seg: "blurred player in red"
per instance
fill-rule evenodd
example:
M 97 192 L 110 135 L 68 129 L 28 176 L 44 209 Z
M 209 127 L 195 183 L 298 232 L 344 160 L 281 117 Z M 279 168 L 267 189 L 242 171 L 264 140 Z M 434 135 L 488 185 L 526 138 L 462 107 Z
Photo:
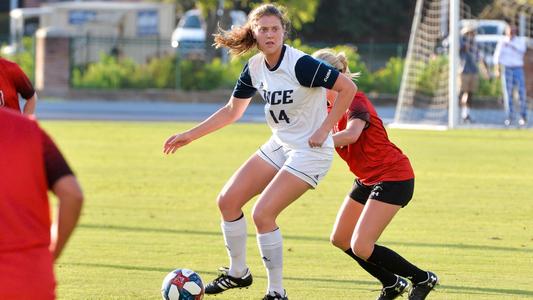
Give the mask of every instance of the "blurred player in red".
M 0 299 L 19 299 L 46 300 L 55 298 L 55 281 L 53 271 L 53 263 L 59 256 L 77 223 L 82 205 L 83 197 L 81 189 L 70 168 L 54 143 L 42 129 L 35 122 L 9 109 L 0 108 L 0 189 Z M 57 219 L 51 225 L 51 215 L 47 193 L 48 189 L 52 190 L 58 199 Z
M 10 61 L 0 57 L 0 107 L 7 107 L 19 111 L 21 111 L 19 103 L 19 95 L 26 100 L 25 104 L 22 111 L 25 115 L 33 115 L 35 111 L 37 96 L 31 82 L 25 74 L 16 63 Z
M 438 282 L 438 278 L 434 273 L 422 270 L 409 262 L 391 249 L 376 244 L 377 240 L 398 211 L 408 203 L 412 197 L 414 189 L 414 172 L 406 155 L 390 141 L 382 122 L 371 103 L 363 92 L 357 92 L 349 108 L 334 128 L 333 138 L 336 150 L 343 160 L 345 160 L 356 179 L 351 192 L 346 197 L 338 213 L 330 241 L 359 263 L 361 267 L 381 282 L 383 286 L 379 299 L 394 299 L 409 290 L 409 280 L 414 284 L 408 299 L 424 299 Z M 336 68 L 340 72 L 353 78 L 359 75 L 350 73 L 346 56 L 329 49 L 324 49 L 313 53 L 314 57 Z M 335 91 L 327 90 L 328 106 L 334 103 L 337 96 Z

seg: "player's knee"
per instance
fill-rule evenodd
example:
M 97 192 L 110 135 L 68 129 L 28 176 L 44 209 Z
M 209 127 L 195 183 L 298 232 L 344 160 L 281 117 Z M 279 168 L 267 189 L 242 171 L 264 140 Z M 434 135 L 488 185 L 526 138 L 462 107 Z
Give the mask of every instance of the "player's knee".
M 219 208 L 219 210 L 222 212 L 223 216 L 225 212 L 230 212 L 235 209 L 234 205 L 235 206 L 231 200 L 231 196 L 230 198 L 227 193 L 219 193 L 217 197 L 217 204 Z
M 330 236 L 330 240 L 331 244 L 340 249 L 345 250 L 349 248 L 350 246 L 349 239 L 346 239 L 336 232 L 332 232 Z
M 363 239 L 356 237 L 356 238 L 352 240 L 351 247 L 354 254 L 359 257 L 365 260 L 369 258 L 372 253 L 374 245 L 374 243 L 372 243 Z
M 252 218 L 256 227 L 256 228 L 259 232 L 270 231 L 274 226 L 275 228 L 275 218 L 265 211 L 255 209 L 252 213 Z

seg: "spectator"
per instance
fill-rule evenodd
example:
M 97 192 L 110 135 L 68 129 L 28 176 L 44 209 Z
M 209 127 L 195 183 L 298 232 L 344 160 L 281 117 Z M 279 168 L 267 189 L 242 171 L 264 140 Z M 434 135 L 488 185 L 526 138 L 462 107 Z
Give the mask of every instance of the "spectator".
M 520 118 L 518 122 L 518 126 L 526 126 L 527 122 L 527 102 L 525 86 L 524 69 L 524 57 L 527 47 L 524 37 L 516 37 L 517 29 L 515 26 L 508 26 L 506 29 L 506 37 L 497 44 L 494 56 L 494 60 L 496 68 L 495 73 L 498 78 L 500 74 L 499 64 L 501 66 L 503 98 L 504 98 L 504 105 L 506 114 L 505 125 L 510 126 L 514 117 L 513 100 L 513 88 L 516 87 L 518 91 L 520 106 Z
M 6 107 L 14 109 L 20 112 L 19 97 L 19 93 L 26 101 L 22 112 L 26 115 L 33 115 L 35 111 L 37 96 L 32 84 L 25 74 L 16 63 L 10 61 L 0 57 L 0 107 Z
M 44 131 L 32 120 L 5 108 L 0 108 L 0 148 L 2 152 L 0 158 L 0 219 L 0 299 L 30 299 L 49 300 L 55 298 L 55 281 L 53 271 L 53 261 L 58 258 L 77 223 L 80 213 L 83 197 L 80 187 L 71 170 L 56 146 Z M 50 210 L 47 193 L 47 189 L 51 189 L 59 200 L 56 221 L 51 225 Z
M 478 90 L 480 65 L 482 68 L 484 77 L 488 77 L 487 69 L 484 61 L 481 57 L 478 49 L 475 43 L 476 28 L 472 26 L 467 26 L 461 30 L 460 49 L 460 81 L 459 88 L 460 92 L 459 97 L 459 101 L 461 109 L 461 117 L 463 123 L 471 123 L 473 120 L 470 114 L 470 110 L 473 93 Z

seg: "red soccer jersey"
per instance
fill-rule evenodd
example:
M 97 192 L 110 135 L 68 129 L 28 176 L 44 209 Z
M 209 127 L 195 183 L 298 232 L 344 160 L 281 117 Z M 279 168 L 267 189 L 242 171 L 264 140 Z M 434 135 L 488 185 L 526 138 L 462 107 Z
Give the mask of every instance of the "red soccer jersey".
M 35 91 L 29 79 L 16 63 L 0 58 L 0 107 L 4 106 L 10 108 L 20 111 L 19 99 L 18 94 L 19 94 L 25 99 L 29 99 L 34 95 Z
M 334 132 L 338 132 L 345 129 L 350 119 L 358 118 L 367 122 L 367 125 L 355 143 L 342 147 L 337 147 L 336 150 L 342 159 L 346 161 L 352 173 L 356 175 L 363 184 L 367 185 L 371 185 L 381 181 L 402 181 L 414 178 L 414 173 L 408 158 L 402 151 L 389 140 L 386 130 L 374 107 L 363 92 L 357 92 L 349 108 L 334 127 Z
M 59 178 L 72 172 L 55 145 L 47 135 L 38 127 L 37 123 L 11 110 L 0 108 L 0 231 L 0 290 L 0 299 L 53 299 L 55 283 L 53 272 L 53 258 L 48 248 L 50 243 L 50 211 L 47 194 L 48 186 L 52 186 Z

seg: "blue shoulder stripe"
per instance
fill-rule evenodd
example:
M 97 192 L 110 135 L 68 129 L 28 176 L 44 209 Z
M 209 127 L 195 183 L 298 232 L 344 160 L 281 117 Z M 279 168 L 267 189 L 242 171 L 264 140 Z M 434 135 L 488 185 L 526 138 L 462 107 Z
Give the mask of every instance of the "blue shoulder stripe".
M 296 77 L 299 82 L 302 86 L 311 87 L 322 87 L 330 89 L 332 88 L 335 82 L 338 77 L 339 73 L 336 69 L 329 65 L 321 62 L 308 55 L 305 55 L 298 59 L 295 65 L 295 71 Z
M 239 79 L 237 81 L 233 91 L 233 96 L 237 98 L 242 98 L 246 99 L 251 97 L 255 94 L 256 90 L 256 89 L 252 84 L 251 75 L 250 77 L 248 63 L 244 66 L 243 70 L 240 75 Z

